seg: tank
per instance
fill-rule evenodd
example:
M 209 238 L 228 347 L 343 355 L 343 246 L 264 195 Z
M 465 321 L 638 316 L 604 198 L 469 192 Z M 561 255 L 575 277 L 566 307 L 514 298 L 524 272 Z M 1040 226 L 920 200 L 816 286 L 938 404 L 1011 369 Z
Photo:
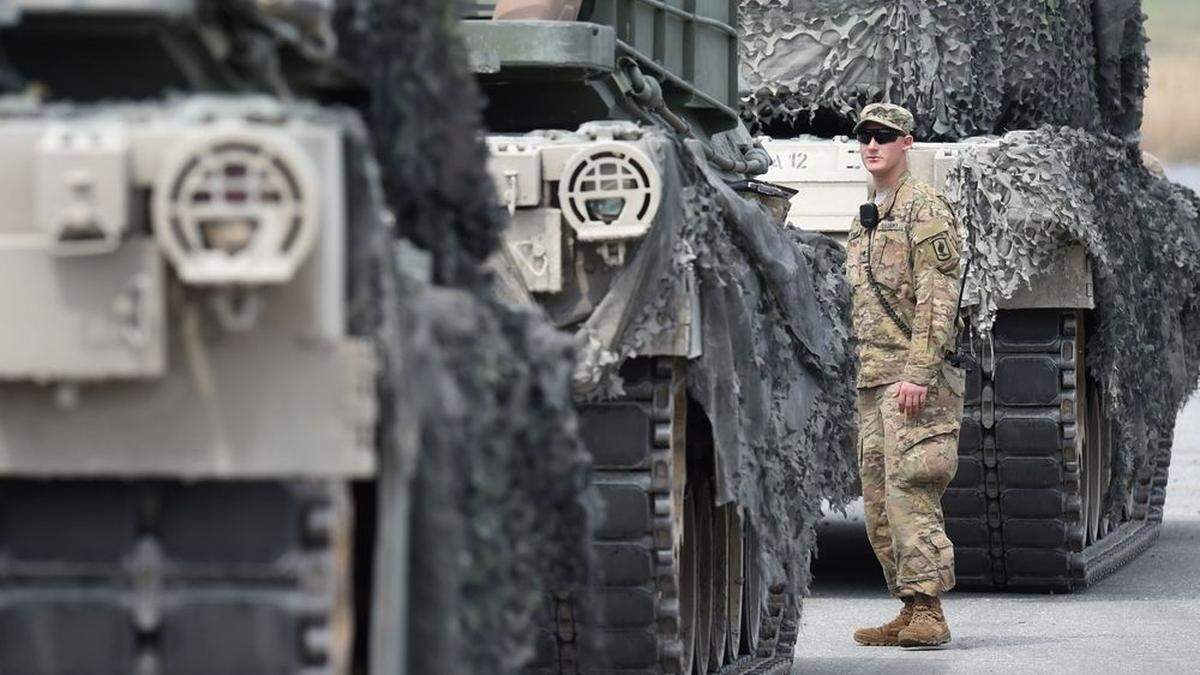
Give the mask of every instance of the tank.
M 921 123 L 918 138 L 945 141 L 918 143 L 909 155 L 912 173 L 940 190 L 962 225 L 969 276 L 965 298 L 971 328 L 962 334 L 972 354 L 956 475 L 943 500 L 948 535 L 955 544 L 959 585 L 992 590 L 1069 592 L 1096 582 L 1150 546 L 1159 532 L 1176 414 L 1197 383 L 1197 360 L 1188 335 L 1195 332 L 1196 194 L 1166 180 L 1145 161 L 1137 143 L 1146 58 L 1138 3 L 1013 3 L 1006 17 L 984 3 L 933 4 L 924 16 L 949 37 L 937 48 L 908 28 L 919 10 L 904 4 L 860 2 L 842 11 L 825 4 L 743 3 L 743 28 L 754 64 L 743 74 L 754 87 L 744 100 L 743 115 L 777 137 L 763 140 L 773 162 L 765 178 L 799 191 L 788 218 L 791 226 L 844 237 L 870 182 L 848 133 L 859 104 L 881 99 L 908 105 Z M 1019 28 L 1033 22 L 1051 28 L 1063 43 L 1096 41 L 1091 62 L 1059 55 L 1057 46 Z M 853 29 L 851 42 L 831 47 L 814 36 Z M 903 60 L 880 57 L 876 45 L 897 45 Z M 850 70 L 820 68 L 832 62 L 857 64 Z M 932 91 L 914 87 L 917 81 L 938 81 Z M 1175 244 L 1163 251 L 1157 227 Z M 1001 63 L 1006 76 L 996 78 L 993 64 Z M 924 57 L 943 54 L 940 64 Z M 1029 82 L 1047 82 L 1037 92 Z
M 573 380 L 583 439 L 604 510 L 591 541 L 597 580 L 577 593 L 548 589 L 554 598 L 531 670 L 538 672 L 774 672 L 790 665 L 797 635 L 799 593 L 805 588 L 820 498 L 845 501 L 853 488 L 849 435 L 852 359 L 847 339 L 848 289 L 837 271 L 844 256 L 830 238 L 780 227 L 791 192 L 754 179 L 767 168 L 767 158 L 738 120 L 736 7 L 725 1 L 687 3 L 597 0 L 564 19 L 559 2 L 476 4 L 465 11 L 462 32 L 487 103 L 489 167 L 499 204 L 510 214 L 501 249 L 490 261 L 507 303 L 540 309 L 555 326 L 574 335 L 576 362 Z
M 517 672 L 528 659 L 543 589 L 586 580 L 589 488 L 570 395 L 570 344 L 540 318 L 490 302 L 483 262 L 497 244 L 498 223 L 477 134 L 477 94 L 442 2 L 360 3 L 334 11 L 333 3 L 141 0 L 59 3 L 7 2 L 0 31 L 3 60 L 0 143 L 11 160 L 0 169 L 0 256 L 4 256 L 0 382 L 0 671 L 19 673 L 344 673 Z M 437 224 L 439 238 L 431 243 L 422 227 Z M 453 111 L 432 122 L 422 109 Z M 359 60 L 355 47 L 371 50 L 375 61 Z

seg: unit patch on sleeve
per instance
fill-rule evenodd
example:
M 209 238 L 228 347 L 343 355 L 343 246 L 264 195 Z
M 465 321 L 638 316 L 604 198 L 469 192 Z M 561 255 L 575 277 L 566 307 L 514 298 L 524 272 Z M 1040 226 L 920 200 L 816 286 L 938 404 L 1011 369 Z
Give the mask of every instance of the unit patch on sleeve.
M 939 262 L 945 262 L 951 260 L 953 256 L 951 247 L 947 237 L 944 233 L 934 237 L 930 242 L 936 258 Z

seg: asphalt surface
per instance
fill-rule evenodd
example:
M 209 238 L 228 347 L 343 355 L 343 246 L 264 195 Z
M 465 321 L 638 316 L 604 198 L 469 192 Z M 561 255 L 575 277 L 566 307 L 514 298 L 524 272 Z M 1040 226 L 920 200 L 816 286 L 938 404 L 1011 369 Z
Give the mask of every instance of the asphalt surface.
M 1180 416 L 1176 434 L 1161 537 L 1150 550 L 1092 588 L 1070 595 L 999 594 L 952 592 L 944 600 L 954 640 L 943 649 L 923 651 L 857 646 L 850 637 L 856 627 L 880 624 L 894 617 L 900 603 L 887 597 L 878 567 L 867 543 L 859 511 L 851 517 L 827 520 L 822 527 L 812 595 L 804 601 L 802 624 L 793 673 L 885 673 L 889 675 L 936 673 L 1041 673 L 1066 674 L 1145 673 L 1200 673 L 1200 397 L 1194 397 Z
M 1200 164 L 1177 164 L 1168 166 L 1165 169 L 1169 179 L 1182 184 L 1195 190 L 1200 190 Z

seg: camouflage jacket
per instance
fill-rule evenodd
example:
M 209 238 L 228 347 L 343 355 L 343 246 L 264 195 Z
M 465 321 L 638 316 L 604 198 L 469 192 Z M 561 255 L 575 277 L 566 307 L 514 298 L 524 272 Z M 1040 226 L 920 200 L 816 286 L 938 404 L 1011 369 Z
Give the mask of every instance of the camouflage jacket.
M 891 196 L 879 206 L 880 224 L 870 233 L 855 219 L 849 234 L 847 263 L 849 279 L 853 287 L 853 324 L 861 363 L 856 386 L 864 388 L 904 381 L 925 385 L 934 383 L 948 353 L 953 350 L 960 274 L 960 252 L 958 231 L 951 212 L 934 190 L 905 172 Z M 896 325 L 879 299 L 880 293 L 911 332 L 911 339 Z M 867 270 L 868 253 L 879 293 L 872 289 Z

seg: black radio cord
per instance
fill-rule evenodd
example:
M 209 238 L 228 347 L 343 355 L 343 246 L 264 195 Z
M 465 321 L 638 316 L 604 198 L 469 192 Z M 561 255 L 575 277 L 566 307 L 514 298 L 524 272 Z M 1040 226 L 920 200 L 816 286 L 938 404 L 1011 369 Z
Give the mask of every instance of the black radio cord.
M 891 320 L 907 339 L 912 340 L 912 330 L 884 296 L 874 275 L 872 265 L 872 253 L 874 226 L 868 230 L 868 254 L 865 267 L 869 282 L 879 302 Z
M 950 358 L 950 363 L 956 367 L 963 368 L 973 361 L 974 342 L 973 326 L 969 316 L 963 322 L 966 334 L 965 341 L 958 335 L 956 330 L 955 348 Z M 964 213 L 963 224 L 968 233 L 967 247 L 965 247 L 966 261 L 962 274 L 956 307 L 955 318 L 956 326 L 961 317 L 962 304 L 967 280 L 972 265 L 974 246 L 974 230 L 971 225 L 970 213 Z

